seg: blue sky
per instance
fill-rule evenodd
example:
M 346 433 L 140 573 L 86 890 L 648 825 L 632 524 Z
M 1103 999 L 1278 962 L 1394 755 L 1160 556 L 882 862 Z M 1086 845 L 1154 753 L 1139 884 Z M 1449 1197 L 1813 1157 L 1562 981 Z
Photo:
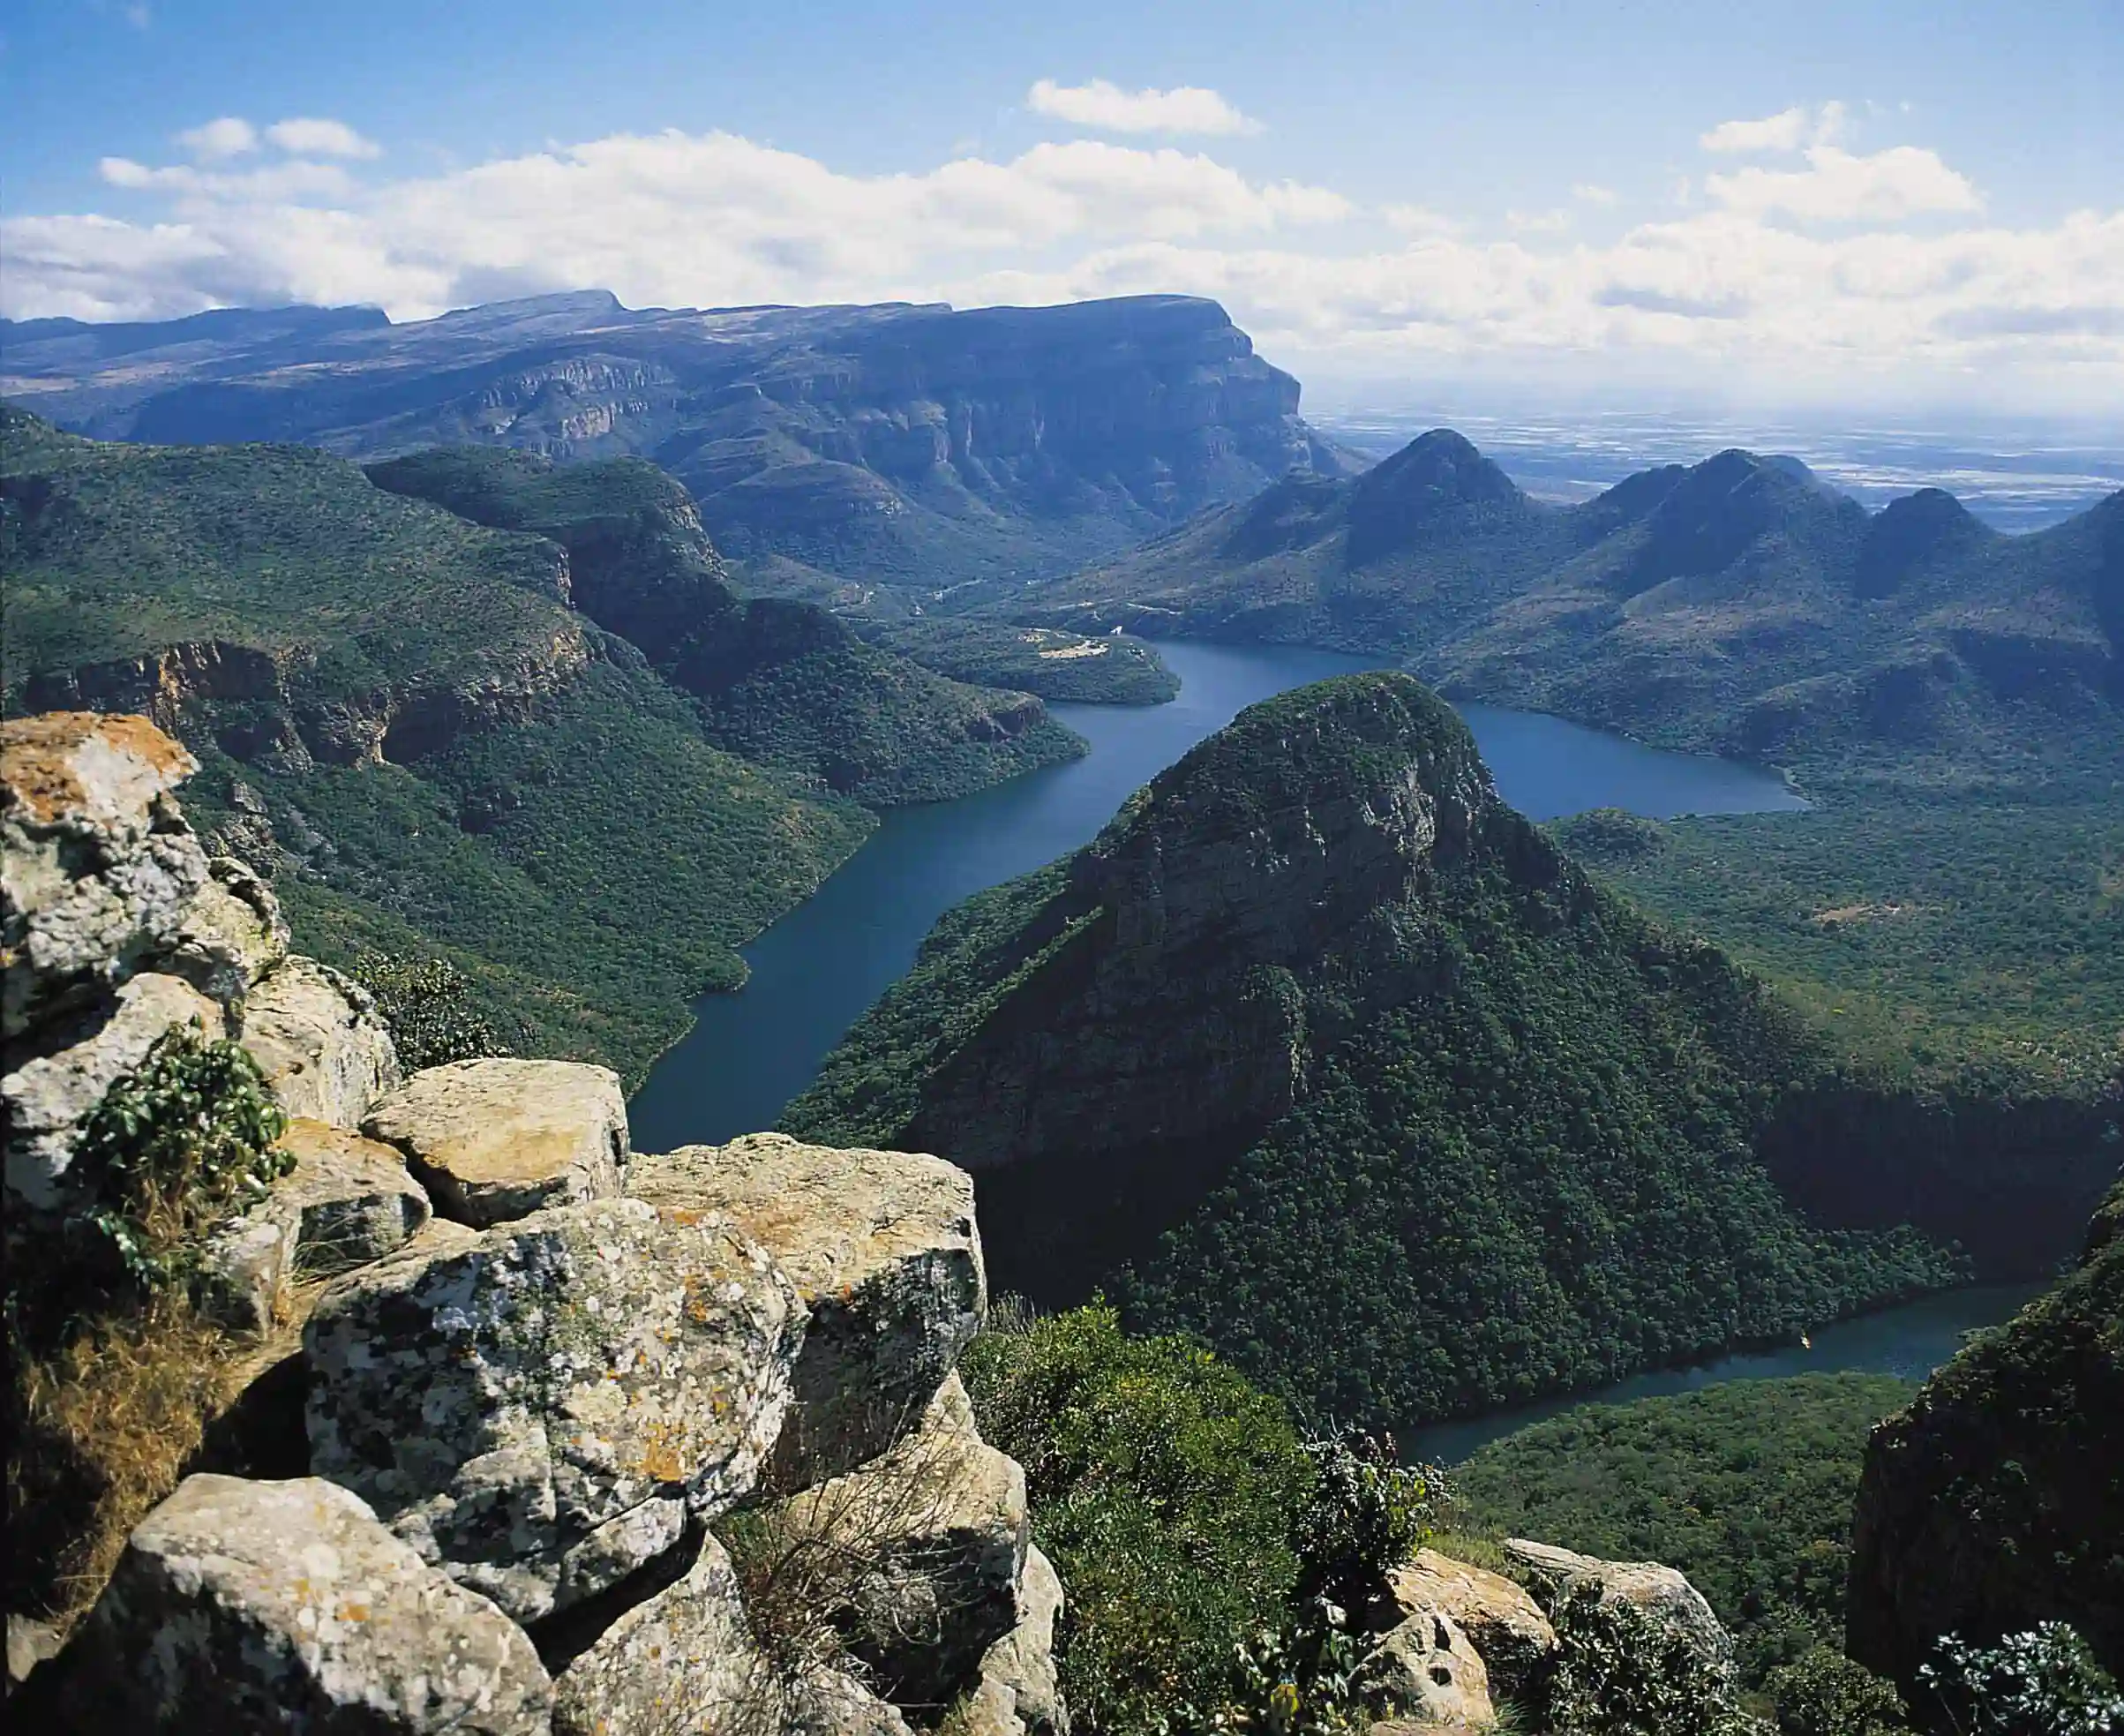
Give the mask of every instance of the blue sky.
M 2124 0 L 1969 4 L 1191 5 L 582 4 L 29 0 L 4 29 L 0 308 L 15 316 L 146 317 L 230 302 L 375 301 L 402 319 L 500 294 L 597 284 L 637 304 L 899 297 L 1031 301 L 1164 289 L 1219 295 L 1275 359 L 1344 384 L 1444 380 L 1617 396 L 1705 390 L 1764 402 L 1845 400 L 2096 412 L 2124 400 Z

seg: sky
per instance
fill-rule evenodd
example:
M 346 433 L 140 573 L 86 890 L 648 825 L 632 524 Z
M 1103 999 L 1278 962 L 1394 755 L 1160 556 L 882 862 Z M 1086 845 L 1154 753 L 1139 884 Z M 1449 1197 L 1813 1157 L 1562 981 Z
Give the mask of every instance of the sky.
M 643 0 L 597 6 L 487 0 L 19 0 L 0 30 L 0 314 L 124 320 L 289 301 L 376 304 L 401 320 L 514 295 L 604 287 L 634 307 L 902 300 L 1026 304 L 1158 291 L 1212 295 L 1319 402 L 1416 396 L 2055 417 L 2124 423 L 2124 0 L 1595 3 L 1198 4 L 1041 5 Z

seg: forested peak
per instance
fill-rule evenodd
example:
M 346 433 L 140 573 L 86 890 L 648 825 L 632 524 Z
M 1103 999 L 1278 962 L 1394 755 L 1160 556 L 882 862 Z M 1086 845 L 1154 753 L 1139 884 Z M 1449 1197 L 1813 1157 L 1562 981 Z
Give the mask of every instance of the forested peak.
M 1358 500 L 1420 501 L 1439 507 L 1455 505 L 1523 504 L 1526 498 L 1505 473 L 1465 437 L 1453 430 L 1440 428 L 1426 432 L 1358 478 Z

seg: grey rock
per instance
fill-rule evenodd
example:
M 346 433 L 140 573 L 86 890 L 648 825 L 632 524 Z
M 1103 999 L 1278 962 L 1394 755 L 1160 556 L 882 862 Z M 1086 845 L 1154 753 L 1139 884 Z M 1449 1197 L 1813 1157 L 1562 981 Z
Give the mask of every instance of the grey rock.
M 1037 1547 L 1028 1547 L 1019 1592 L 1021 1622 L 985 1654 L 980 1664 L 982 1687 L 989 1710 L 981 1715 L 993 1717 L 1006 1695 L 1011 1722 L 1032 1736 L 1069 1736 L 1070 1722 L 1060 1687 L 1054 1650 L 1054 1629 L 1066 1603 L 1063 1588 L 1052 1563 Z
M 815 1539 L 841 1567 L 825 1613 L 843 1628 L 851 1651 L 873 1669 L 887 1696 L 901 1706 L 943 1704 L 978 1684 L 983 1657 L 1026 1618 L 1020 1593 L 1029 1543 L 1024 1476 L 1016 1462 L 983 1443 L 966 1420 L 963 1390 L 955 1373 L 916 1429 L 869 1464 L 791 1497 L 776 1514 L 791 1539 Z
M 1492 1690 L 1528 1704 L 1535 1704 L 1557 1648 L 1557 1634 L 1545 1615 L 1524 1589 L 1510 1579 L 1425 1549 L 1388 1577 L 1397 1612 L 1401 1620 L 1430 1610 L 1441 1610 L 1459 1625 L 1486 1665 Z
M 675 1502 L 696 1517 L 717 1512 L 750 1489 L 783 1422 L 805 1313 L 786 1279 L 756 1245 L 713 1217 L 661 1214 L 645 1202 L 625 1200 L 559 1206 L 432 1254 L 403 1252 L 334 1281 L 319 1300 L 304 1332 L 311 1377 L 308 1418 L 312 1469 L 359 1492 L 424 1554 L 528 1621 L 567 1607 L 623 1578 L 670 1545 Z
M 214 1229 L 202 1251 L 203 1303 L 208 1313 L 226 1326 L 261 1336 L 273 1330 L 295 1270 L 299 1220 L 291 1214 L 273 1211 L 269 1203 Z
M 210 860 L 209 875 L 182 920 L 166 969 L 186 979 L 225 1007 L 239 1006 L 252 987 L 289 956 L 290 932 L 270 886 L 246 864 L 225 854 Z
M 773 1476 L 780 1487 L 797 1488 L 872 1459 L 916 1423 L 985 1318 L 986 1289 L 971 1176 L 939 1158 L 902 1153 L 812 1146 L 779 1133 L 762 1133 L 720 1146 L 694 1146 L 633 1159 L 626 1176 L 627 1192 L 667 1208 L 724 1214 L 777 1259 L 812 1311 L 795 1377 L 796 1402 L 776 1454 Z
M 1525 1539 L 1509 1539 L 1505 1551 L 1524 1575 L 1536 1602 L 1550 1614 L 1562 1595 L 1581 1582 L 1596 1586 L 1602 1599 L 1617 1598 L 1634 1604 L 1664 1627 L 1683 1637 L 1695 1654 L 1714 1664 L 1730 1664 L 1733 1655 L 1732 1642 L 1706 1600 L 1680 1571 L 1657 1563 L 1611 1562 Z
M 10 1198 L 40 1212 L 61 1209 L 71 1191 L 68 1180 L 78 1129 L 118 1078 L 139 1066 L 158 1040 L 173 1026 L 194 1022 L 211 1038 L 222 1034 L 222 1010 L 186 981 L 151 972 L 122 982 L 110 1003 L 86 1011 L 78 1008 L 45 1030 L 54 1046 L 23 1061 L 0 1082 L 6 1109 L 5 1177 Z
M 314 1478 L 274 1484 L 195 1475 L 137 1527 L 102 1597 L 58 1665 L 64 1708 L 84 1729 L 187 1732 L 347 1732 L 378 1736 L 450 1732 L 455 1736 L 538 1736 L 549 1728 L 552 1686 L 528 1638 L 489 1602 L 426 1566 L 350 1492 Z
M 207 873 L 205 853 L 177 808 L 171 792 L 197 769 L 191 755 L 144 718 L 66 710 L 0 722 L 0 1031 L 11 1041 L 65 1006 L 102 999 L 171 944 Z
M 61 1633 L 54 1625 L 11 1612 L 6 1618 L 6 1679 L 11 1690 L 25 1683 L 35 1670 L 58 1655 L 64 1642 Z
M 551 1206 L 618 1196 L 627 1147 L 627 1113 L 618 1076 L 606 1068 L 567 1062 L 492 1058 L 454 1063 L 423 1070 L 377 1104 L 362 1124 L 365 1132 L 402 1150 L 442 1214 L 481 1229 L 523 1217 Z
M 404 1246 L 431 1221 L 432 1208 L 397 1149 L 320 1121 L 298 1117 L 289 1122 L 279 1145 L 296 1161 L 292 1172 L 274 1184 L 266 1210 L 293 1217 L 296 1229 L 296 1264 L 306 1275 L 324 1275 L 376 1261 Z
M 1440 1607 L 1417 1611 L 1382 1637 L 1360 1665 L 1357 1681 L 1367 1702 L 1377 1712 L 1414 1719 L 1420 1725 L 1459 1723 L 1482 1730 L 1497 1722 L 1484 1661 L 1457 1622 Z
M 357 1127 L 369 1106 L 397 1084 L 401 1073 L 393 1041 L 367 991 L 340 973 L 312 959 L 291 955 L 255 985 L 244 1005 L 240 1040 L 257 1060 L 274 1096 L 287 1114 L 345 1127 Z

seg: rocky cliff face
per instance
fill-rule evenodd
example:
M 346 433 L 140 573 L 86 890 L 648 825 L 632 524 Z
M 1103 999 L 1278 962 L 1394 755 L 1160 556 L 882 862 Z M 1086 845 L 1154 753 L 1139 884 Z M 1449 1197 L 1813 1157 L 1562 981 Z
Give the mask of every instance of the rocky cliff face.
M 145 329 L 122 367 L 85 357 L 74 333 L 15 334 L 9 358 L 23 402 L 74 427 L 108 438 L 169 441 L 299 440 L 365 456 L 449 443 L 495 444 L 571 460 L 631 454 L 650 456 L 687 484 L 717 540 L 742 560 L 782 553 L 828 570 L 922 589 L 1061 566 L 1177 521 L 1205 503 L 1243 497 L 1293 468 L 1337 474 L 1342 461 L 1297 417 L 1298 384 L 1265 362 L 1213 302 L 1164 296 L 1024 310 L 913 306 L 628 312 L 606 295 L 495 304 L 404 327 L 289 325 L 170 334 L 183 350 L 164 356 Z M 141 387 L 143 359 L 161 363 L 154 387 Z
M 2113 1424 L 2124 1409 L 2124 1185 L 2120 1182 L 2096 1216 L 2076 1270 L 2005 1326 L 1978 1336 L 1927 1383 L 1909 1408 L 1880 1425 L 1869 1442 L 1854 1524 L 1849 1623 L 1850 1652 L 1869 1666 L 1908 1682 L 1943 1634 L 1984 1642 L 2054 1620 L 2072 1624 L 2113 1674 L 2124 1671 L 2124 1459 L 2118 1454 Z
M 631 1153 L 616 1077 L 596 1066 L 500 1058 L 450 1063 L 401 1079 L 390 1041 L 358 990 L 285 949 L 286 931 L 264 886 L 205 857 L 173 800 L 192 762 L 146 719 L 70 713 L 3 725 L 10 1237 L 61 1221 L 86 1197 L 73 1138 L 83 1115 L 173 1026 L 191 1019 L 249 1048 L 288 1112 L 287 1174 L 236 1203 L 196 1252 L 239 1391 L 200 1456 L 266 1475 L 191 1474 L 134 1527 L 99 1598 L 63 1647 L 11 1643 L 29 1679 L 16 1711 L 72 1730 L 267 1732 L 294 1727 L 509 1736 L 668 1736 L 679 1730 L 905 1735 L 951 1711 L 987 1736 L 1068 1736 L 1052 1650 L 1062 1588 L 1030 1542 L 1023 1471 L 981 1440 L 954 1366 L 984 1318 L 987 1293 L 969 1177 L 933 1157 L 805 1146 L 777 1135 L 655 1157 Z M 34 1534 L 54 1516 L 33 1507 L 10 1516 Z

